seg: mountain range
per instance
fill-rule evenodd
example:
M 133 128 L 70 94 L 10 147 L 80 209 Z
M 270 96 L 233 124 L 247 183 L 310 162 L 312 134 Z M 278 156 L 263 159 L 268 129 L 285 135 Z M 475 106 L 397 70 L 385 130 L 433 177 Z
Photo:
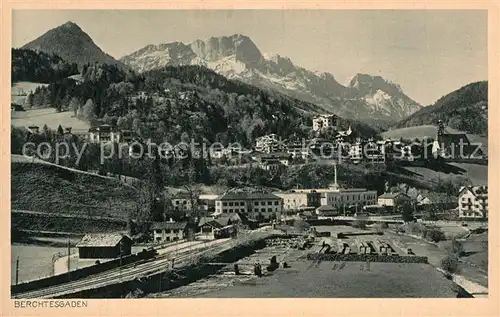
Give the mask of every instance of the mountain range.
M 100 63 L 115 64 L 125 68 L 130 68 L 139 73 L 169 66 L 197 65 L 206 67 L 230 79 L 238 80 L 261 88 L 275 90 L 296 98 L 316 104 L 321 112 L 334 113 L 340 116 L 365 121 L 396 122 L 421 109 L 420 105 L 405 94 L 399 85 L 388 81 L 379 76 L 373 76 L 366 74 L 356 74 L 347 86 L 340 84 L 332 74 L 324 72 L 314 72 L 296 65 L 288 58 L 283 56 L 263 54 L 249 37 L 239 34 L 229 36 L 215 37 L 186 44 L 178 42 L 146 46 L 117 60 L 102 51 L 84 31 L 76 23 L 68 22 L 51 30 L 21 48 L 57 55 L 67 61 L 81 66 L 90 63 Z
M 167 66 L 182 65 L 202 65 L 228 78 L 235 79 L 263 88 L 270 88 L 300 99 L 318 104 L 326 112 L 336 113 L 341 116 L 359 119 L 375 119 L 396 121 L 409 116 L 423 107 L 406 95 L 399 85 L 390 82 L 379 76 L 373 76 L 366 74 L 355 74 L 348 86 L 341 85 L 332 74 L 325 72 L 314 72 L 294 64 L 288 57 L 263 54 L 249 37 L 239 34 L 229 36 L 214 37 L 204 40 L 197 40 L 188 44 L 177 42 L 147 46 L 121 58 L 120 61 L 137 71 L 142 72 Z

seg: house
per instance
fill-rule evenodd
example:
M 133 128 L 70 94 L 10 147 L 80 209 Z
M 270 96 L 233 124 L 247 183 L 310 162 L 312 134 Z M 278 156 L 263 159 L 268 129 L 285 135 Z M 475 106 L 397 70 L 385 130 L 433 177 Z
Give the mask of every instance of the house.
M 185 192 L 179 192 L 172 197 L 172 202 L 174 209 L 179 210 L 187 211 L 191 211 L 193 208 L 193 202 L 195 205 L 198 201 L 197 197 L 192 198 L 189 193 Z
M 480 157 L 484 155 L 482 149 L 477 149 L 476 145 L 471 144 L 467 134 L 459 132 L 460 133 L 450 133 L 446 131 L 443 121 L 439 119 L 438 126 L 437 137 L 432 149 L 432 152 L 435 157 L 439 156 L 445 158 L 461 158 L 459 159 L 469 158 Z
M 184 239 L 187 235 L 187 222 L 175 222 L 171 220 L 164 222 L 154 222 L 151 227 L 151 229 L 154 243 L 163 243 L 167 242 L 180 240 Z
M 313 190 L 298 191 L 294 190 L 288 190 L 290 191 L 278 192 L 272 193 L 275 195 L 283 199 L 283 207 L 284 211 L 297 211 L 305 209 L 309 207 L 316 207 L 320 206 L 321 201 L 320 200 L 321 194 Z
M 338 207 L 331 205 L 325 205 L 318 207 L 315 211 L 315 212 L 318 217 L 318 218 L 323 217 L 333 217 L 341 215 L 341 212 Z
M 458 198 L 458 202 L 459 218 L 478 219 L 488 219 L 488 186 L 467 186 L 465 187 L 461 187 Z
M 205 238 L 213 239 L 215 230 L 218 229 L 222 228 L 222 225 L 218 222 L 212 217 L 201 217 L 199 222 L 198 222 L 196 234 L 201 236 Z
M 353 162 L 355 164 L 359 164 L 363 159 L 363 145 L 361 142 L 361 140 L 357 140 L 350 148 L 349 151 L 349 155 L 351 162 Z
M 383 206 L 391 207 L 395 207 L 403 205 L 406 203 L 411 201 L 411 198 L 407 195 L 403 193 L 399 192 L 394 193 L 390 192 L 391 193 L 385 193 L 378 197 L 378 205 Z
M 134 137 L 134 135 L 132 131 L 130 130 L 121 130 L 121 140 L 122 142 L 129 143 L 133 141 Z
M 11 103 L 11 111 L 15 112 L 16 111 L 25 111 L 25 110 L 22 105 Z
M 270 134 L 257 138 L 256 141 L 255 150 L 259 152 L 266 153 L 270 153 L 277 152 L 285 150 L 285 147 L 283 143 L 279 137 L 275 134 Z
M 273 153 L 257 155 L 253 156 L 253 160 L 254 158 L 258 163 L 260 168 L 268 170 L 270 170 L 274 168 L 278 168 L 282 166 L 287 166 L 290 164 L 291 160 L 291 155 L 287 153 L 281 152 L 275 152 L 277 153 Z
M 282 211 L 282 199 L 276 195 L 267 193 L 237 192 L 233 193 L 227 193 L 219 197 L 216 201 L 215 211 L 214 215 L 216 216 L 222 214 L 240 213 L 245 214 L 247 217 L 261 221 L 266 220 L 277 219 Z
M 337 130 L 338 118 L 336 115 L 330 114 L 321 114 L 323 115 L 318 115 L 313 118 L 313 131 L 319 131 L 329 129 Z
M 98 127 L 94 127 L 89 129 L 89 141 L 95 143 L 113 142 L 118 143 L 120 142 L 120 132 L 117 128 L 112 126 L 108 124 L 103 124 Z
M 133 243 L 132 239 L 127 235 L 119 233 L 113 233 L 109 234 L 88 234 L 84 236 L 80 242 L 76 245 L 80 259 L 86 259 L 90 258 L 94 259 L 117 258 L 121 256 L 126 256 L 131 254 L 131 247 Z
M 28 126 L 27 129 L 30 134 L 39 134 L 39 128 L 40 130 L 39 126 L 31 125 L 32 126 Z
M 202 217 L 198 223 L 197 230 L 196 234 L 202 236 L 203 238 L 207 238 L 212 239 L 216 237 L 218 231 L 222 230 L 231 226 L 235 227 L 234 226 L 239 224 L 243 224 L 243 221 L 240 215 L 236 213 L 231 214 L 226 214 L 220 215 L 216 217 Z
M 309 157 L 310 153 L 308 148 L 305 143 L 305 142 L 298 140 L 294 140 L 292 141 L 288 141 L 286 145 L 287 150 L 287 154 L 289 154 L 292 159 L 297 159 L 299 158 L 305 160 Z

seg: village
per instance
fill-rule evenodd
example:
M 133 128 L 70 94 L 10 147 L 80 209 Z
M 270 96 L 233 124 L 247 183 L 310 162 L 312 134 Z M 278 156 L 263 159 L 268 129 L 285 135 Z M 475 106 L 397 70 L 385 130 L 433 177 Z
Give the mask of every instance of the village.
M 157 259 L 158 254 L 165 256 L 172 269 L 175 265 L 175 257 L 182 258 L 197 249 L 202 253 L 262 229 L 282 235 L 290 227 L 296 236 L 310 235 L 319 236 L 312 245 L 302 242 L 301 253 L 288 258 L 289 264 L 307 255 L 303 253 L 318 244 L 317 254 L 378 254 L 382 256 L 424 256 L 426 251 L 414 253 L 415 248 L 407 246 L 392 235 L 409 223 L 429 223 L 426 213 L 434 208 L 439 210 L 430 223 L 441 223 L 442 240 L 449 236 L 487 228 L 488 210 L 488 194 L 487 185 L 463 186 L 456 195 L 458 200 L 445 200 L 441 197 L 414 192 L 413 195 L 401 190 L 394 191 L 388 188 L 380 196 L 375 189 L 341 187 L 337 181 L 337 166 L 343 164 L 342 159 L 353 165 L 368 163 L 369 168 L 376 170 L 384 169 L 388 162 L 399 164 L 415 164 L 419 161 L 442 160 L 454 149 L 455 140 L 465 144 L 469 160 L 474 149 L 464 135 L 445 134 L 443 125 L 440 121 L 436 141 L 430 142 L 431 157 L 421 159 L 422 147 L 419 143 L 387 140 L 355 140 L 349 143 L 353 130 L 337 131 L 337 117 L 333 115 L 320 115 L 313 119 L 313 131 L 318 135 L 331 130 L 336 138 L 331 141 L 319 138 L 310 139 L 311 146 L 299 145 L 299 141 L 284 142 L 275 135 L 268 135 L 258 138 L 253 149 L 219 148 L 207 153 L 216 161 L 223 162 L 235 155 L 249 155 L 259 168 L 271 170 L 320 158 L 324 161 L 324 144 L 327 144 L 327 158 L 331 163 L 324 167 L 334 169 L 334 182 L 325 188 L 297 188 L 284 191 L 272 191 L 255 188 L 234 188 L 218 195 L 177 191 L 174 195 L 165 191 L 173 206 L 175 216 L 164 215 L 163 221 L 151 222 L 146 240 L 136 243 L 127 232 L 89 233 L 65 252 L 53 261 L 54 277 L 75 272 L 101 270 L 103 265 L 123 267 L 122 259 L 145 261 Z M 134 156 L 134 147 L 141 144 L 130 131 L 122 131 L 108 124 L 89 129 L 88 134 L 76 133 L 77 137 L 98 144 L 129 144 L 129 155 Z M 354 243 L 344 239 L 353 232 L 345 229 L 346 225 L 362 231 L 353 235 L 367 235 L 368 239 L 359 237 Z M 317 234 L 314 224 L 318 224 L 330 235 L 335 234 L 337 239 L 321 240 L 322 233 Z M 74 135 L 70 127 L 64 127 L 63 140 Z M 40 133 L 38 127 L 32 126 L 28 128 L 31 137 Z M 376 235 L 382 233 L 380 227 L 384 230 L 391 239 L 381 239 Z M 134 265 L 135 272 L 147 275 L 148 270 L 137 270 Z M 294 227 L 303 222 L 306 226 L 298 230 Z M 254 268 L 251 274 L 258 275 L 261 269 Z M 343 159 L 331 154 L 333 153 L 342 153 Z M 244 260 L 235 263 L 250 263 Z M 173 157 L 179 153 L 173 150 Z M 435 266 L 441 265 L 435 260 Z M 283 262 L 286 257 L 279 257 Z

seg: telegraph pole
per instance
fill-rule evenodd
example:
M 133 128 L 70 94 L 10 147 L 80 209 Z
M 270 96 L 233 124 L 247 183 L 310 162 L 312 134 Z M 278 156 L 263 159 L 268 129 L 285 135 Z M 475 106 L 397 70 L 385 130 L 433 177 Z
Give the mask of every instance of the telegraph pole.
M 70 238 L 68 238 L 67 249 L 68 247 L 68 255 L 67 264 L 68 276 L 68 280 L 71 280 L 70 269 Z
M 119 246 L 120 250 L 119 248 L 120 255 L 119 270 L 119 279 L 121 284 L 122 272 L 122 261 L 123 245 L 123 240 L 124 239 L 120 240 Z
M 16 271 L 15 282 L 16 286 L 18 284 L 19 268 L 19 256 L 18 254 L 16 261 Z

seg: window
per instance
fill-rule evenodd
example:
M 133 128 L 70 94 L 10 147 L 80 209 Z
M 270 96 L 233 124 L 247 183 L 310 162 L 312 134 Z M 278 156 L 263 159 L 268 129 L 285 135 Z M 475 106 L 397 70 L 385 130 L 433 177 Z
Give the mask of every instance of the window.
M 261 205 L 264 206 L 265 205 L 265 201 L 261 201 Z
M 245 202 L 240 202 L 240 206 L 245 206 Z
M 244 211 L 243 207 L 241 210 L 240 208 L 240 212 L 244 212 Z
M 222 202 L 218 201 L 216 202 L 217 206 L 220 206 L 222 204 L 220 203 Z
M 229 206 L 233 206 L 233 202 L 229 202 Z
M 183 205 L 186 205 L 187 203 L 187 201 L 185 199 L 183 202 Z
M 272 208 L 268 208 L 268 212 L 272 212 Z
M 231 207 L 228 211 L 230 212 L 228 213 L 232 213 L 233 211 L 233 209 Z
M 265 212 L 267 210 L 265 208 L 261 208 L 261 212 Z
M 177 199 L 176 204 L 177 205 L 179 205 L 179 201 Z
M 222 204 L 223 206 L 227 206 L 227 202 L 223 202 Z
M 259 204 L 258 200 L 257 202 L 256 200 L 254 203 L 255 206 L 258 206 Z
M 172 232 L 174 233 L 178 233 L 179 230 L 177 229 L 173 229 Z
M 279 205 L 279 201 L 275 201 L 274 204 L 275 205 Z
M 171 231 L 172 230 L 168 229 L 164 231 L 167 233 L 171 233 Z

